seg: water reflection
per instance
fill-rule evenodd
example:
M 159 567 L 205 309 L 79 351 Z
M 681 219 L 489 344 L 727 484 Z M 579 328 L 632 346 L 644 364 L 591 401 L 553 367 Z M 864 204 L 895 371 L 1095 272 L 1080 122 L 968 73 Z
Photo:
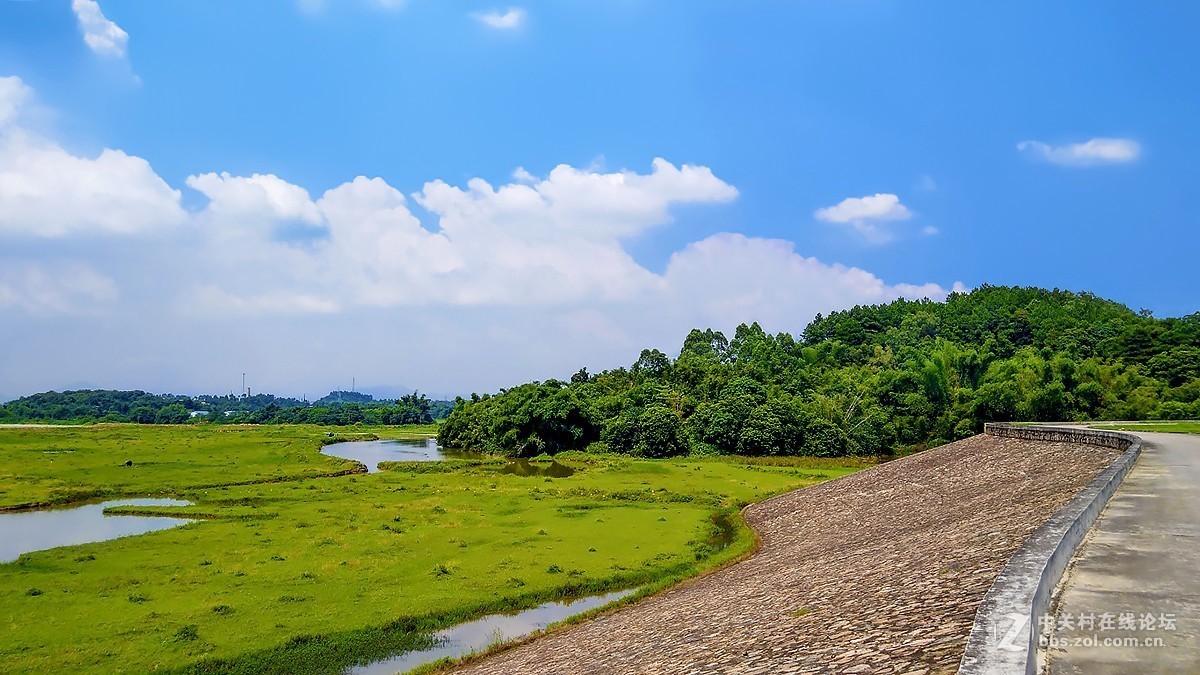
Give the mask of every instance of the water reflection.
M 117 506 L 187 506 L 192 502 L 169 499 L 141 498 L 109 501 L 70 508 L 52 509 L 0 514 L 0 563 L 12 562 L 24 553 L 72 545 L 98 542 L 177 527 L 193 521 L 192 519 L 158 516 L 104 515 L 104 509 Z
M 412 461 L 437 461 L 447 459 L 467 459 L 484 457 L 479 454 L 444 449 L 437 445 L 436 439 L 431 438 L 420 440 L 387 440 L 347 442 L 325 445 L 321 451 L 332 456 L 360 462 L 367 467 L 368 473 L 379 473 L 379 463 L 389 461 L 403 462 Z
M 632 594 L 637 589 L 629 589 L 603 595 L 587 597 L 568 602 L 550 602 L 520 613 L 491 615 L 438 632 L 433 635 L 438 645 L 428 649 L 408 652 L 368 664 L 351 668 L 346 671 L 349 675 L 391 675 L 408 671 L 424 664 L 443 658 L 456 658 L 480 651 L 496 644 L 520 639 L 551 624 L 605 605 Z
M 554 478 L 562 478 L 571 476 L 575 473 L 575 469 L 552 460 L 549 464 L 540 464 L 531 462 L 527 459 L 519 458 L 510 462 L 501 469 L 500 473 L 522 476 L 544 476 Z

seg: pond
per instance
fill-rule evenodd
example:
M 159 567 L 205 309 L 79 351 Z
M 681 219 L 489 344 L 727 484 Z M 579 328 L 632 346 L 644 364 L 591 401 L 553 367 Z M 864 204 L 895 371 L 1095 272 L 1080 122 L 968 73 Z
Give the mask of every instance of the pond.
M 177 527 L 193 521 L 193 519 L 156 516 L 122 515 L 104 515 L 105 508 L 120 506 L 187 506 L 192 502 L 170 499 L 136 498 L 110 501 L 69 508 L 59 508 L 7 513 L 0 513 L 0 563 L 12 562 L 24 553 L 66 546 L 99 542 Z
M 431 438 L 419 440 L 386 440 L 343 442 L 323 446 L 322 452 L 332 456 L 360 462 L 367 467 L 368 473 L 376 473 L 380 471 L 378 463 L 388 461 L 406 462 L 411 461 L 437 461 L 447 459 L 459 459 L 482 458 L 481 454 L 457 451 L 446 450 L 437 445 L 436 439 Z
M 482 459 L 488 457 L 480 453 L 444 449 L 436 443 L 436 439 L 430 438 L 422 440 L 385 440 L 342 442 L 323 446 L 322 452 L 335 457 L 356 461 L 367 467 L 368 473 L 378 473 L 380 462 L 421 462 L 451 459 Z M 524 458 L 512 460 L 500 469 L 501 473 L 528 477 L 539 476 L 554 478 L 568 477 L 575 473 L 575 469 L 554 461 L 547 463 L 531 462 Z
M 407 652 L 362 666 L 352 667 L 345 672 L 350 675 L 391 675 L 405 672 L 427 663 L 444 658 L 456 658 L 484 650 L 493 645 L 520 639 L 549 625 L 596 608 L 602 607 L 634 593 L 636 588 L 606 594 L 581 598 L 567 602 L 550 602 L 520 613 L 491 615 L 434 633 L 437 644 L 429 649 Z

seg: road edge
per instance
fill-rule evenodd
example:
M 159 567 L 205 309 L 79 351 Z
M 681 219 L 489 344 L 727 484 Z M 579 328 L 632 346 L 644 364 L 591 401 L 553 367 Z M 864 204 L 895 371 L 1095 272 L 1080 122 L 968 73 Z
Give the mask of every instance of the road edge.
M 1045 614 L 1053 593 L 1076 549 L 1140 454 L 1142 446 L 1140 437 L 1127 433 L 1050 425 L 1024 426 L 988 423 L 984 434 L 1037 441 L 1099 445 L 1124 450 L 1119 457 L 1028 537 L 1009 559 L 980 604 L 957 672 L 961 675 L 1010 675 L 1016 673 L 1036 674 L 1038 670 L 1039 617 Z

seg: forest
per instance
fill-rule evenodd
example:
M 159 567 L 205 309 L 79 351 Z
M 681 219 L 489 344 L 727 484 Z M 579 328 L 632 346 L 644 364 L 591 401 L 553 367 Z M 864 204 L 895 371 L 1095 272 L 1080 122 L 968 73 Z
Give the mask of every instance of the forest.
M 148 393 L 143 391 L 77 390 L 34 394 L 0 405 L 0 423 L 69 423 L 82 424 L 100 422 L 172 424 L 195 423 L 303 424 L 344 425 L 356 424 L 381 425 L 427 424 L 446 417 L 453 405 L 450 401 L 434 401 L 417 392 L 391 400 L 375 400 L 371 395 L 358 392 L 336 391 L 314 402 L 263 394 L 247 396 L 222 395 L 190 396 Z
M 442 445 L 519 457 L 579 449 L 651 457 L 718 454 L 843 456 L 904 454 L 976 434 L 989 421 L 1027 421 L 1192 419 L 1200 417 L 1200 313 L 1163 320 L 1091 294 L 1033 288 L 983 286 L 969 293 L 954 293 L 944 302 L 898 300 L 889 304 L 857 307 L 815 318 L 799 336 L 766 334 L 757 323 L 738 326 L 732 338 L 714 330 L 691 330 L 674 360 L 658 349 L 645 349 L 631 366 L 590 374 L 583 368 L 568 379 L 524 383 L 494 394 L 461 399 L 438 431 Z

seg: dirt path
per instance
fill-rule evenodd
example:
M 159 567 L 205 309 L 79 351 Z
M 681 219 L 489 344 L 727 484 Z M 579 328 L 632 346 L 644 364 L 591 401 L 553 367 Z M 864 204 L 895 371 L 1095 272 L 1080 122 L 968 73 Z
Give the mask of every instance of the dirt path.
M 955 671 L 979 602 L 1012 551 L 1042 522 L 1118 455 L 1115 450 L 1091 446 L 1039 443 L 979 436 L 751 506 L 746 517 L 762 536 L 763 549 L 747 561 L 613 613 L 461 668 L 464 673 L 939 673 Z

